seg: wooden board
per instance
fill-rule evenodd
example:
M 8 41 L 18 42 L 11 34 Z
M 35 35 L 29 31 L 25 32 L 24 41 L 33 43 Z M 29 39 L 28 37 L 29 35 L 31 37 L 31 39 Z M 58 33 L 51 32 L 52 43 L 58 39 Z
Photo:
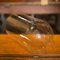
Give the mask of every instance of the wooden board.
M 4 53 L 11 54 L 60 54 L 60 35 L 42 35 L 36 34 L 38 35 L 32 34 L 22 35 L 18 35 L 10 34 L 12 35 L 9 34 L 7 35 L 0 35 L 0 54 L 6 54 Z
M 4 4 L 0 6 L 0 13 L 1 13 L 5 14 L 3 13 L 7 14 L 11 13 L 9 14 L 59 14 L 60 12 L 60 5 L 48 5 L 44 6 L 36 5 L 28 5 L 24 4 L 26 5 L 21 5 L 17 4 L 17 5 L 14 4 L 10 5 L 8 4 L 4 5 Z
M 60 60 L 60 35 L 39 35 L 31 34 L 23 35 L 19 34 L 21 35 L 9 34 L 7 35 L 0 35 L 0 60 L 3 60 L 8 59 L 6 60 L 10 59 L 14 59 L 13 60 L 17 59 L 22 60 L 20 59 L 25 60 L 29 60 L 27 59 L 31 60 L 35 60 L 34 59 L 38 60 L 42 59 L 43 60 Z

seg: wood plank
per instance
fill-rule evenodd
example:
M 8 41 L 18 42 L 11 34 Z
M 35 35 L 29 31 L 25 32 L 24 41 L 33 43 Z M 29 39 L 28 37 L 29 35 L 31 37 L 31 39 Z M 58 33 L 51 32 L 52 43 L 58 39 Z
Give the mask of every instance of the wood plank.
M 21 5 L 17 4 L 19 5 L 0 5 L 0 13 L 7 13 L 20 14 L 56 14 L 60 13 L 60 5 L 48 5 L 44 6 L 36 5 Z
M 42 59 L 40 60 L 60 60 L 60 35 L 40 35 L 40 38 L 37 38 L 36 35 L 32 34 L 24 35 L 17 35 L 13 34 L 10 34 L 6 35 L 0 35 L 0 60 L 4 60 L 7 59 L 5 60 L 11 59 L 15 60 L 18 59 L 22 60 L 20 59 L 27 60 L 34 60 L 34 59 L 38 60 Z
M 22 55 L 27 54 L 60 54 L 60 35 L 37 35 L 33 34 L 21 35 L 7 34 L 9 35 L 0 35 L 0 54 L 7 54 L 5 53 L 10 54 L 24 54 Z M 37 37 L 40 36 L 39 38 Z M 4 38 L 3 39 L 3 37 L 4 37 Z

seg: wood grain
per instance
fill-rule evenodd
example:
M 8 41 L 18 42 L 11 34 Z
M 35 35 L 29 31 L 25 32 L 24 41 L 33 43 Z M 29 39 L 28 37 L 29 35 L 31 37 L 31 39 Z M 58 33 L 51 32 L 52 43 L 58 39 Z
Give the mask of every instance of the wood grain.
M 0 0 L 0 2 L 39 2 L 41 0 Z

